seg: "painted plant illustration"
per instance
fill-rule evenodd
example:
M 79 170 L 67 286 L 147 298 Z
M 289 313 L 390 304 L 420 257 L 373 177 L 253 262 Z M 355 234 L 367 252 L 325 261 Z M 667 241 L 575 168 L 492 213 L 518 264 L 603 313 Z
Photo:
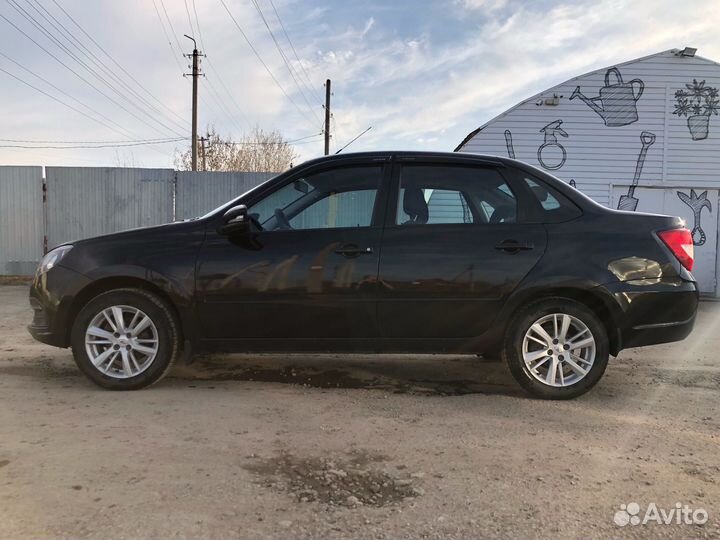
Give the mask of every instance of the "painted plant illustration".
M 689 207 L 693 211 L 694 221 L 694 225 L 692 231 L 692 237 L 694 245 L 699 246 L 704 245 L 706 241 L 706 234 L 702 228 L 701 221 L 702 211 L 705 207 L 712 213 L 712 205 L 710 201 L 707 197 L 707 190 L 698 195 L 693 188 L 689 195 L 677 190 L 678 198 Z
M 707 138 L 709 133 L 709 123 L 711 115 L 717 115 L 720 108 L 720 99 L 718 96 L 718 89 L 711 87 L 705 85 L 705 80 L 699 82 L 693 78 L 693 82 L 686 84 L 686 89 L 676 91 L 675 96 L 676 100 L 674 114 L 680 117 L 687 117 L 687 125 L 693 140 L 703 140 Z

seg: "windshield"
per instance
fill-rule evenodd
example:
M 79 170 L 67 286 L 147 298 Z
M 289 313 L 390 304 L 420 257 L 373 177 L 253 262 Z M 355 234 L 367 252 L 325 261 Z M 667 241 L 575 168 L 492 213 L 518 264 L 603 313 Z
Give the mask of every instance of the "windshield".
M 215 214 L 220 212 L 221 210 L 229 208 L 237 204 L 240 200 L 253 192 L 257 190 L 268 182 L 275 179 L 279 174 L 270 178 L 247 191 L 235 198 L 230 201 L 225 202 L 212 210 L 196 219 L 204 219 L 209 217 Z

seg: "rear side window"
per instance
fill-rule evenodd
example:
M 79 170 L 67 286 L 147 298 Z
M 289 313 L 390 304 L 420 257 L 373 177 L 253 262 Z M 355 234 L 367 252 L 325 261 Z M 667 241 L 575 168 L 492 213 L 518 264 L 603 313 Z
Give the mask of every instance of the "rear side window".
M 402 169 L 396 216 L 396 225 L 407 225 L 509 223 L 515 223 L 517 219 L 517 202 L 514 194 L 502 177 L 495 169 L 483 167 L 428 165 L 405 165 Z
M 543 216 L 542 221 L 547 222 L 559 222 L 571 220 L 581 215 L 580 211 L 573 203 L 560 193 L 541 182 L 529 177 L 525 176 L 524 181 L 543 210 Z

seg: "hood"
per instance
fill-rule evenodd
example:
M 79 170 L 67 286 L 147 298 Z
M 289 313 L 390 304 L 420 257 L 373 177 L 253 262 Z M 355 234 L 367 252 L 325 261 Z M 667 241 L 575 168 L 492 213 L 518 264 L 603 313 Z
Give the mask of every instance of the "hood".
M 72 241 L 66 242 L 60 245 L 71 244 L 75 246 L 82 246 L 101 243 L 111 243 L 117 240 L 126 240 L 146 238 L 157 238 L 166 234 L 170 235 L 174 235 L 178 232 L 185 230 L 195 230 L 199 225 L 202 226 L 198 218 L 167 223 L 133 228 Z

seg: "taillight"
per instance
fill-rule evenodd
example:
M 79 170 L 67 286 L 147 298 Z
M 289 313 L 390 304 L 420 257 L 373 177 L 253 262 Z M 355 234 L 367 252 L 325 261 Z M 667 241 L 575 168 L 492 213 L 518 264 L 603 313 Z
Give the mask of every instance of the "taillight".
M 657 233 L 659 237 L 667 246 L 684 267 L 689 271 L 692 271 L 694 260 L 694 247 L 691 232 L 685 228 L 678 228 L 669 230 L 661 231 Z

